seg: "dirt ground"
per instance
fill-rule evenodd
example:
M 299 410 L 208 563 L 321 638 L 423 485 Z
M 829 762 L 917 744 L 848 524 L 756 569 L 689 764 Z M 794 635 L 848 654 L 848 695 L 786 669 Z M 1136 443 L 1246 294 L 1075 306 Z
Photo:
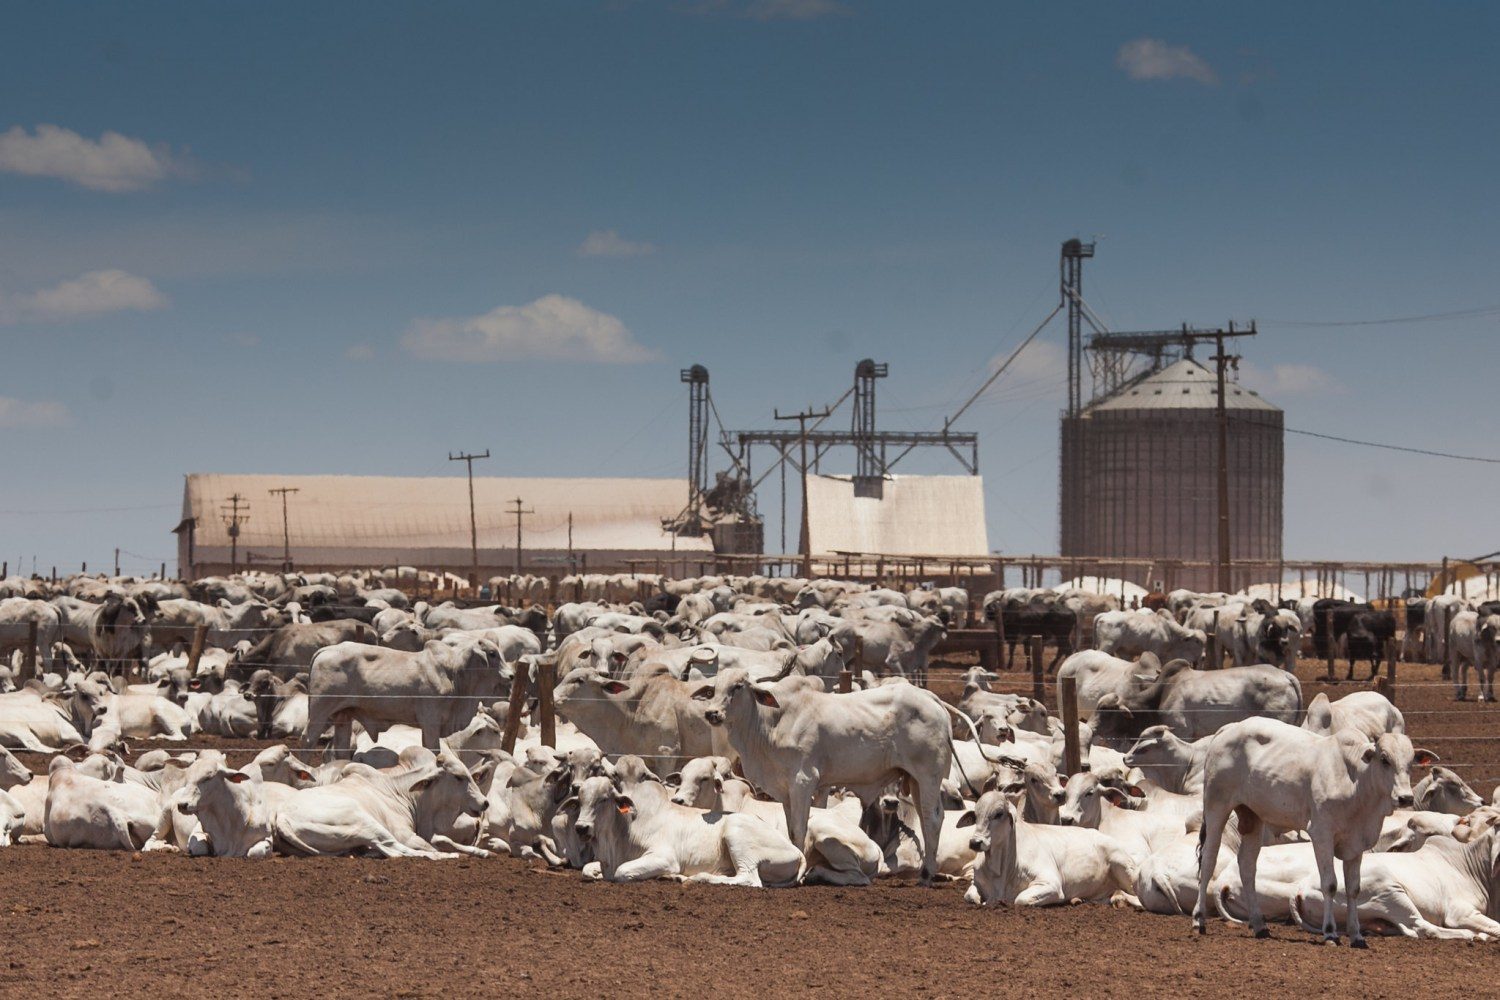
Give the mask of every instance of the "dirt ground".
M 623 996 L 781 995 L 817 989 L 844 995 L 1137 995 L 1305 997 L 1322 992 L 1370 997 L 1448 995 L 1495 996 L 1500 990 L 1500 946 L 1374 938 L 1368 953 L 1317 945 L 1310 935 L 1278 926 L 1271 941 L 1253 941 L 1242 928 L 1215 923 L 1203 940 L 1189 934 L 1189 920 L 1090 906 L 1034 911 L 981 911 L 964 903 L 956 884 L 926 890 L 905 882 L 855 889 L 815 887 L 766 891 L 663 883 L 627 886 L 587 884 L 575 873 L 550 873 L 518 860 L 200 859 L 25 847 L 0 850 L 0 911 L 8 944 L 0 968 L 0 995 L 301 997 L 482 995 Z M 1487 796 L 1500 773 L 1500 707 L 1455 703 L 1433 666 L 1402 665 L 1396 694 L 1417 744 L 1434 749 Z M 956 670 L 939 668 L 932 683 L 944 695 L 956 695 Z M 1314 664 L 1299 670 L 1308 699 L 1321 690 Z M 199 738 L 188 745 L 249 748 L 248 742 Z M 1334 698 L 1364 685 L 1338 685 L 1328 690 Z

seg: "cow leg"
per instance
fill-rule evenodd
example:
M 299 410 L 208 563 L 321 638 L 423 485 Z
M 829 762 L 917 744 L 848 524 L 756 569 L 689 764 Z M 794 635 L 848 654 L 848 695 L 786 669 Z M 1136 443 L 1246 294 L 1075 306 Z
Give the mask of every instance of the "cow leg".
M 1259 854 L 1262 846 L 1262 823 L 1258 815 L 1241 806 L 1236 812 L 1239 822 L 1241 841 L 1238 853 L 1238 862 L 1249 928 L 1256 938 L 1266 938 L 1270 936 L 1261 908 L 1256 886 L 1256 874 Z
M 1346 931 L 1352 948 L 1366 948 L 1367 944 L 1364 939 L 1360 927 L 1357 900 L 1360 891 L 1362 853 L 1343 861 L 1345 883 L 1345 897 L 1348 912 L 1346 918 Z
M 1338 942 L 1339 934 L 1334 916 L 1334 905 L 1337 893 L 1337 885 L 1334 868 L 1333 846 L 1329 835 L 1322 830 L 1314 834 L 1310 831 L 1324 907 L 1322 926 L 1322 931 L 1325 942 Z
M 1467 682 L 1468 666 L 1466 662 L 1461 661 L 1457 666 L 1455 681 L 1456 689 L 1455 700 L 1459 701 L 1463 701 L 1467 700 Z
M 1193 911 L 1194 924 L 1199 934 L 1205 934 L 1208 908 L 1208 888 L 1215 871 L 1224 829 L 1230 810 L 1216 804 L 1206 806 L 1199 833 L 1199 882 L 1197 899 Z
M 609 877 L 609 881 L 624 882 L 645 881 L 677 875 L 681 872 L 675 860 L 659 854 L 646 854 L 639 858 L 620 864 Z M 709 874 L 694 877 L 696 881 L 716 881 L 725 877 Z
M 333 737 L 330 747 L 334 759 L 348 759 L 351 755 L 353 719 L 346 714 L 342 714 L 333 721 Z
M 804 849 L 807 841 L 807 830 L 813 798 L 818 786 L 819 776 L 817 772 L 804 770 L 795 775 L 788 789 L 787 798 L 783 805 L 789 840 L 800 850 Z
M 912 780 L 917 786 L 917 806 L 919 811 L 923 844 L 923 863 L 920 878 L 921 885 L 931 886 L 938 869 L 937 858 L 944 813 L 941 792 L 941 775 L 933 775 L 923 782 L 912 775 Z
M 1039 881 L 1031 884 L 1021 892 L 1017 894 L 1014 900 L 1014 906 L 1030 906 L 1035 907 L 1059 905 L 1069 901 L 1060 886 L 1047 884 Z

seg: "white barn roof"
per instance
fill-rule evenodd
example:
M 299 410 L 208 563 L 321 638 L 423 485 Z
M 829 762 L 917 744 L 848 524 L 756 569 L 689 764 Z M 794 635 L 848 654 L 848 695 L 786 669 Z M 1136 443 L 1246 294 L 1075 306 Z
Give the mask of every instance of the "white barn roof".
M 358 566 L 415 563 L 425 566 L 470 565 L 470 513 L 467 477 L 213 474 L 199 473 L 186 476 L 182 517 L 193 520 L 194 563 L 227 562 L 230 541 L 224 516 L 231 495 L 237 493 L 250 503 L 250 518 L 241 528 L 239 543 L 242 560 L 247 552 L 258 562 L 280 562 L 283 540 L 280 498 L 268 491 L 286 486 L 299 490 L 288 497 L 288 522 L 293 558 L 299 565 Z M 480 565 L 506 567 L 514 560 L 515 520 L 512 500 L 520 498 L 524 508 L 523 548 L 528 555 L 568 551 L 570 514 L 572 551 L 645 556 L 670 552 L 711 552 L 708 538 L 674 536 L 662 529 L 662 519 L 676 516 L 687 501 L 687 481 L 680 479 L 538 478 L 474 478 L 474 494 Z
M 890 555 L 971 557 L 988 555 L 982 478 L 977 476 L 891 476 L 884 481 L 882 499 L 855 497 L 850 479 L 811 475 L 808 480 L 809 541 L 812 554 L 863 553 Z

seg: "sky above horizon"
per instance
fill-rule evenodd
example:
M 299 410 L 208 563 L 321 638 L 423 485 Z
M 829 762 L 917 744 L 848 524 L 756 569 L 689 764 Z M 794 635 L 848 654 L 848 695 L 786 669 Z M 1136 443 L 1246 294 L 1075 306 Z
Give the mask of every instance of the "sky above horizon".
M 448 452 L 492 450 L 482 475 L 685 476 L 686 396 L 677 369 L 702 362 L 728 427 L 769 427 L 772 413 L 833 402 L 863 356 L 890 363 L 878 417 L 886 429 L 935 429 L 1057 302 L 1057 244 L 1070 236 L 1099 240 L 1084 295 L 1114 330 L 1258 320 L 1261 335 L 1243 345 L 1243 379 L 1284 410 L 1289 428 L 1465 455 L 1500 458 L 1493 413 L 1500 300 L 1494 262 L 1500 85 L 1490 63 L 1500 10 L 1485 4 L 1335 6 L 1067 3 L 1020 5 L 843 0 L 566 0 L 557 3 L 13 5 L 0 77 L 0 455 L 0 556 L 27 569 L 107 567 L 117 545 L 127 572 L 173 563 L 183 475 L 192 471 L 462 475 Z M 1500 549 L 1492 512 L 1500 467 L 1287 436 L 1286 557 L 1431 561 Z M 979 433 L 991 548 L 1012 553 L 1057 551 L 1057 415 L 1064 402 L 1064 325 L 1055 321 L 957 425 Z M 952 459 L 928 454 L 897 471 L 957 473 Z M 775 479 L 762 488 L 768 544 L 778 538 Z

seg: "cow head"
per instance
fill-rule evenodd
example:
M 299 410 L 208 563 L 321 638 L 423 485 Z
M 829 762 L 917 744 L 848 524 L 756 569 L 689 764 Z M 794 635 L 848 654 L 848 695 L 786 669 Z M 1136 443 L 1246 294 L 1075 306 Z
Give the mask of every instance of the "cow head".
M 1443 767 L 1432 767 L 1427 778 L 1422 781 L 1416 791 L 1415 809 L 1463 816 L 1484 805 L 1483 799 L 1460 777 L 1450 769 Z
M 591 842 L 600 830 L 612 828 L 612 824 L 629 821 L 636 816 L 636 807 L 632 798 L 619 790 L 609 778 L 593 777 L 583 783 L 576 798 L 578 817 L 574 825 L 575 834 L 586 843 Z M 563 809 L 576 799 L 569 799 L 563 803 Z
M 475 819 L 483 815 L 488 806 L 488 801 L 468 769 L 444 740 L 440 740 L 438 751 L 431 765 L 415 768 L 411 773 L 418 776 L 409 788 L 419 796 L 420 810 L 429 818 L 434 829 L 441 831 L 450 827 L 464 817 Z
M 1120 788 L 1104 784 L 1094 773 L 1080 772 L 1069 777 L 1064 789 L 1064 800 L 1059 809 L 1059 822 L 1065 826 L 1075 826 L 1097 829 L 1102 821 L 1104 803 L 1108 802 L 1119 807 L 1128 807 L 1130 800 L 1144 798 L 1144 791 L 1137 786 L 1130 785 Z
M 206 802 L 221 797 L 228 799 L 245 798 L 236 794 L 236 786 L 251 785 L 258 786 L 262 780 L 260 769 L 253 765 L 241 770 L 229 769 L 221 752 L 205 751 L 188 769 L 187 779 L 181 789 L 174 797 L 175 808 L 183 815 L 192 816 L 198 815 Z
M 687 762 L 682 769 L 666 778 L 666 785 L 676 788 L 670 799 L 676 804 L 705 809 L 714 808 L 718 802 L 724 780 L 732 775 L 728 760 L 722 757 L 701 757 Z
M 693 699 L 704 703 L 704 717 L 712 726 L 724 725 L 731 713 L 741 713 L 753 710 L 756 705 L 776 710 L 782 706 L 770 687 L 752 682 L 746 670 L 736 668 L 719 672 L 712 684 L 702 686 L 692 694 Z
M 1431 767 L 1440 761 L 1437 755 L 1425 749 L 1413 749 L 1411 742 L 1404 734 L 1384 733 L 1377 740 L 1365 744 L 1359 755 L 1359 760 L 1381 786 L 1389 781 L 1394 808 L 1411 808 L 1415 802 L 1408 770 L 1413 766 Z M 1340 733 L 1352 736 L 1352 731 L 1346 730 Z
M 994 790 L 983 793 L 973 808 L 963 813 L 956 822 L 956 828 L 973 827 L 969 842 L 969 848 L 977 853 L 988 853 L 996 846 L 1013 841 L 1018 818 L 1015 806 L 1002 791 Z

